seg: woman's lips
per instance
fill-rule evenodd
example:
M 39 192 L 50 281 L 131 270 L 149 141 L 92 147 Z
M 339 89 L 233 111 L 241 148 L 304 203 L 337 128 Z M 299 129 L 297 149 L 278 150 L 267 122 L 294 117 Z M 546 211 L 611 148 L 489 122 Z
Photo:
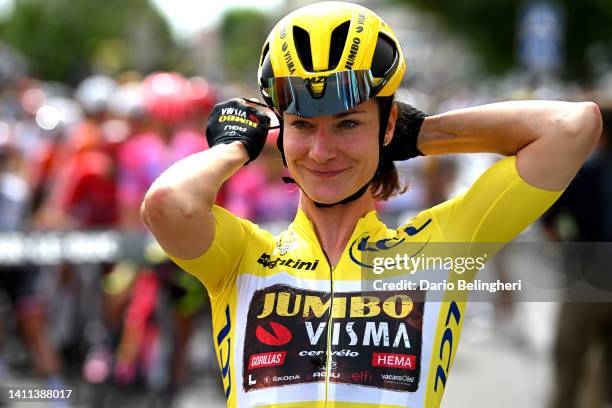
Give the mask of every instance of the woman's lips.
M 325 171 L 310 169 L 311 168 L 306 168 L 306 170 L 310 172 L 312 174 L 318 177 L 329 178 L 333 177 L 345 171 L 345 169 L 333 170 L 325 170 Z

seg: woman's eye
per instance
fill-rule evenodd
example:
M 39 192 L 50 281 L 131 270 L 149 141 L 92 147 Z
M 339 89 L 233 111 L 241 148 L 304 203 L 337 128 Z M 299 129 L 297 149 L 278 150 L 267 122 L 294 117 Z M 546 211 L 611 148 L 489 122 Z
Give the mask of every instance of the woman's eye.
M 342 120 L 339 124 L 338 126 L 342 128 L 354 128 L 358 126 L 359 124 L 360 123 L 354 120 L 350 120 L 346 119 L 348 120 Z
M 310 127 L 311 126 L 308 122 L 300 120 L 298 120 L 291 123 L 291 126 L 298 129 L 306 129 Z

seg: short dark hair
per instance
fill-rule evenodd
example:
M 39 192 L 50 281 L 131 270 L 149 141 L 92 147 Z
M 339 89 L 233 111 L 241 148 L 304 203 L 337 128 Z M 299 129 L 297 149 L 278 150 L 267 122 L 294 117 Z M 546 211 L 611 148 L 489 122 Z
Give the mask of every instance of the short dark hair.
M 371 190 L 374 198 L 379 201 L 385 201 L 395 195 L 400 195 L 407 191 L 408 186 L 401 182 L 397 168 L 393 162 L 380 153 L 379 158 L 381 162 L 371 185 Z M 379 135 L 380 140 L 384 139 L 384 136 L 389 119 L 383 121 L 383 115 L 390 116 L 392 106 L 394 102 L 394 95 L 386 97 L 375 97 L 378 107 L 380 124 Z

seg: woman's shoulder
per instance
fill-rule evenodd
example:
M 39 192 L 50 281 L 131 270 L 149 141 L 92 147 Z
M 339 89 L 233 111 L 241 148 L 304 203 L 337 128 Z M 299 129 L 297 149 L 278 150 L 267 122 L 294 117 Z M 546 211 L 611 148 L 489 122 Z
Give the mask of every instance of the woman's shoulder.
M 227 209 L 215 204 L 211 210 L 216 220 L 216 224 L 217 230 L 225 230 L 230 231 L 238 229 L 243 231 L 246 236 L 251 236 L 255 238 L 266 240 L 273 242 L 275 239 L 274 235 L 267 229 L 246 218 L 240 217 L 234 214 L 234 213 Z

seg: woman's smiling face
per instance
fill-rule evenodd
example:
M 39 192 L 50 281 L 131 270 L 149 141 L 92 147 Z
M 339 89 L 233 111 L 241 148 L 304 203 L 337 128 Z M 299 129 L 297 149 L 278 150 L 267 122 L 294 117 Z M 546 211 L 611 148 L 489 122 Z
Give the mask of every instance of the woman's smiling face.
M 317 202 L 329 204 L 339 201 L 349 196 L 372 179 L 378 165 L 379 153 L 379 112 L 377 103 L 373 98 L 350 110 L 337 115 L 312 118 L 307 118 L 285 113 L 283 138 L 285 155 L 289 171 L 294 179 L 311 199 Z

